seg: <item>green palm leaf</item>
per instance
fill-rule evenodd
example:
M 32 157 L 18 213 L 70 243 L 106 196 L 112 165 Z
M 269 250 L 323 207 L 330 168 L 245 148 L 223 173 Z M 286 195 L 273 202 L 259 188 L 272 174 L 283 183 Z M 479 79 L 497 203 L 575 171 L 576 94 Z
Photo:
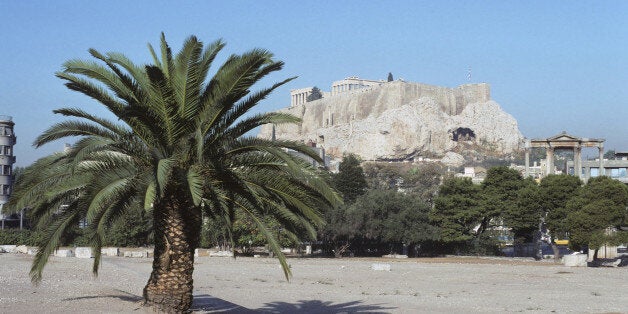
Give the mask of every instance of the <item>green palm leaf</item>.
M 184 312 L 191 306 L 193 253 L 199 244 L 202 214 L 208 217 L 221 217 L 232 243 L 234 234 L 232 228 L 238 217 L 249 217 L 266 238 L 269 247 L 278 258 L 287 279 L 291 272 L 267 221 L 279 222 L 285 229 L 285 235 L 295 240 L 301 235 L 315 236 L 316 228 L 323 225 L 320 211 L 340 203 L 340 197 L 329 187 L 329 177 L 307 163 L 303 157 L 322 162 L 315 151 L 301 143 L 280 140 L 272 141 L 246 136 L 249 132 L 264 124 L 298 123 L 299 119 L 283 113 L 249 114 L 252 109 L 279 87 L 294 79 L 290 78 L 260 89 L 254 88 L 258 83 L 283 67 L 283 62 L 274 61 L 271 52 L 259 49 L 232 55 L 210 75 L 210 70 L 217 55 L 226 45 L 220 40 L 205 45 L 195 37 L 188 38 L 175 56 L 161 33 L 159 54 L 149 45 L 153 64 L 138 66 L 121 53 L 88 50 L 94 61 L 68 60 L 56 75 L 64 81 L 67 87 L 95 100 L 119 119 L 114 122 L 96 116 L 81 108 L 61 108 L 54 112 L 73 119 L 52 125 L 36 139 L 35 145 L 40 146 L 61 139 L 77 139 L 70 150 L 43 158 L 27 168 L 18 181 L 9 205 L 14 208 L 30 207 L 34 224 L 46 234 L 30 271 L 33 282 L 39 282 L 49 256 L 79 220 L 86 219 L 89 224 L 85 231 L 95 252 L 93 272 L 97 273 L 100 262 L 100 248 L 104 243 L 106 234 L 125 212 L 138 209 L 152 216 L 155 254 L 152 273 L 144 292 L 145 300 L 165 311 Z

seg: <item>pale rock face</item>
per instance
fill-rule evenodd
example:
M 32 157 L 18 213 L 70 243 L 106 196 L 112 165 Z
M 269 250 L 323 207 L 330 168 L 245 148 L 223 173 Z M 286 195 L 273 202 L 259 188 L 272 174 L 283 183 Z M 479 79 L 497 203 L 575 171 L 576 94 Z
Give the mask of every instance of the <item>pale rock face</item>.
M 474 84 L 451 88 L 395 81 L 380 86 L 333 96 L 282 110 L 301 118 L 301 125 L 281 125 L 276 127 L 276 137 L 280 139 L 312 141 L 325 148 L 326 153 L 334 157 L 340 157 L 345 153 L 355 153 L 364 160 L 399 160 L 427 154 L 442 156 L 451 151 L 462 151 L 471 147 L 477 151 L 503 157 L 516 152 L 520 147 L 523 137 L 514 118 L 502 110 L 498 104 L 490 99 L 489 84 Z M 272 126 L 267 125 L 262 128 L 259 136 L 265 138 L 272 137 Z M 460 158 L 454 158 L 456 165 Z
M 465 160 L 463 156 L 454 152 L 447 152 L 443 158 L 441 159 L 441 163 L 447 166 L 458 167 L 462 166 L 465 162 Z

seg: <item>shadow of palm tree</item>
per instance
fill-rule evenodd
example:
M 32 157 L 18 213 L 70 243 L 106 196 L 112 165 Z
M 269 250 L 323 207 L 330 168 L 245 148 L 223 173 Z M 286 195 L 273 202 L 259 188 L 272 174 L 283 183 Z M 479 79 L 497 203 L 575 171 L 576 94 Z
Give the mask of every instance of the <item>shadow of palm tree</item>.
M 114 298 L 118 299 L 122 301 L 131 302 L 138 302 L 143 300 L 144 299 L 140 296 L 139 296 L 125 292 L 120 290 L 116 290 L 121 294 L 96 295 L 98 296 L 85 296 L 69 298 L 63 299 L 63 301 L 71 301 L 88 299 L 109 298 Z
M 267 303 L 264 307 L 258 310 L 262 312 L 281 313 L 307 313 L 311 314 L 324 313 L 369 313 L 373 314 L 380 313 L 389 313 L 384 310 L 390 310 L 395 308 L 393 307 L 385 307 L 378 305 L 373 305 L 361 304 L 361 301 L 354 301 L 334 304 L 330 301 L 310 300 L 305 301 L 301 300 L 296 303 L 276 302 Z
M 236 304 L 209 295 L 203 294 L 205 295 L 198 295 L 194 296 L 193 302 L 192 306 L 190 310 L 196 312 L 228 313 L 256 313 L 256 311 L 251 310 Z
M 195 312 L 230 313 L 304 313 L 312 314 L 323 313 L 369 313 L 373 314 L 382 313 L 389 313 L 385 310 L 395 309 L 392 307 L 384 307 L 377 305 L 369 305 L 361 304 L 361 301 L 356 301 L 334 304 L 330 301 L 310 300 L 301 300 L 296 303 L 280 302 L 272 302 L 268 303 L 263 307 L 255 310 L 246 308 L 236 304 L 208 295 L 196 295 L 191 310 Z

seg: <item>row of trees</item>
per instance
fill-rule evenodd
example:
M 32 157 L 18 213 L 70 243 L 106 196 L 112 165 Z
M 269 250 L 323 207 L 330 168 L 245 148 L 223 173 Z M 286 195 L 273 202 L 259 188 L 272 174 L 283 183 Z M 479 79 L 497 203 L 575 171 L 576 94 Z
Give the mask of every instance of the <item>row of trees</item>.
M 517 171 L 504 167 L 490 168 L 482 185 L 475 185 L 468 179 L 447 179 L 442 185 L 432 213 L 432 219 L 441 227 L 441 240 L 455 246 L 464 246 L 471 242 L 480 240 L 486 233 L 501 227 L 509 228 L 513 232 L 515 243 L 532 241 L 536 230 L 546 229 L 538 223 L 543 222 L 552 239 L 569 239 L 570 247 L 577 250 L 587 247 L 595 249 L 606 243 L 617 244 L 626 241 L 626 232 L 609 232 L 612 227 L 616 229 L 627 222 L 628 188 L 625 184 L 607 177 L 592 178 L 584 186 L 578 177 L 566 175 L 551 175 L 543 178 L 539 184 L 531 179 L 523 179 Z M 555 255 L 558 256 L 557 246 L 552 242 Z
M 584 186 L 578 177 L 566 175 L 549 175 L 538 183 L 531 178 L 525 179 L 516 170 L 502 166 L 490 168 L 482 185 L 473 184 L 470 178 L 443 177 L 442 169 L 434 165 L 417 167 L 406 164 L 392 166 L 388 164 L 365 164 L 363 169 L 355 156 L 348 155 L 344 157 L 337 175 L 332 178 L 335 186 L 344 196 L 345 204 L 327 213 L 327 224 L 321 237 L 329 243 L 329 249 L 339 256 L 347 250 L 360 254 L 378 254 L 384 251 L 417 254 L 460 253 L 489 254 L 499 254 L 499 245 L 505 242 L 524 243 L 533 241 L 548 235 L 553 239 L 569 239 L 571 248 L 578 250 L 588 246 L 595 249 L 605 243 L 614 244 L 627 242 L 626 232 L 607 232 L 627 222 L 628 188 L 621 182 L 605 177 L 593 178 Z M 552 240 L 555 256 L 559 256 L 558 248 Z

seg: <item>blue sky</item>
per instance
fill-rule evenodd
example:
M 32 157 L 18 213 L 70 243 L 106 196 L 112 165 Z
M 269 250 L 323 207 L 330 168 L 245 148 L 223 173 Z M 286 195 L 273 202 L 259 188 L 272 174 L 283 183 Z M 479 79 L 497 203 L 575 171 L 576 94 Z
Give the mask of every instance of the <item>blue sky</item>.
M 222 37 L 227 43 L 221 58 L 256 47 L 268 49 L 287 64 L 283 70 L 264 81 L 267 85 L 291 76 L 300 77 L 280 89 L 262 104 L 261 110 L 275 110 L 289 105 L 289 89 L 314 86 L 328 91 L 332 81 L 351 76 L 373 79 L 386 79 L 388 72 L 407 81 L 454 87 L 468 82 L 467 73 L 471 67 L 473 82 L 485 82 L 491 85 L 492 97 L 507 112 L 515 117 L 524 136 L 533 138 L 552 136 L 564 130 L 577 136 L 606 138 L 607 149 L 628 150 L 628 1 L 592 1 L 588 2 L 544 1 L 322 1 L 311 2 L 291 1 L 18 1 L 0 0 L 0 115 L 14 116 L 18 141 L 15 151 L 18 166 L 25 166 L 42 156 L 62 149 L 63 143 L 51 144 L 35 150 L 31 144 L 38 134 L 61 119 L 51 113 L 54 108 L 78 106 L 97 114 L 108 115 L 99 106 L 85 97 L 69 90 L 54 75 L 66 60 L 76 58 L 89 59 L 87 49 L 123 52 L 138 63 L 150 62 L 147 43 L 158 45 L 159 34 L 163 31 L 174 50 L 178 50 L 185 37 L 194 34 L 206 43 Z

